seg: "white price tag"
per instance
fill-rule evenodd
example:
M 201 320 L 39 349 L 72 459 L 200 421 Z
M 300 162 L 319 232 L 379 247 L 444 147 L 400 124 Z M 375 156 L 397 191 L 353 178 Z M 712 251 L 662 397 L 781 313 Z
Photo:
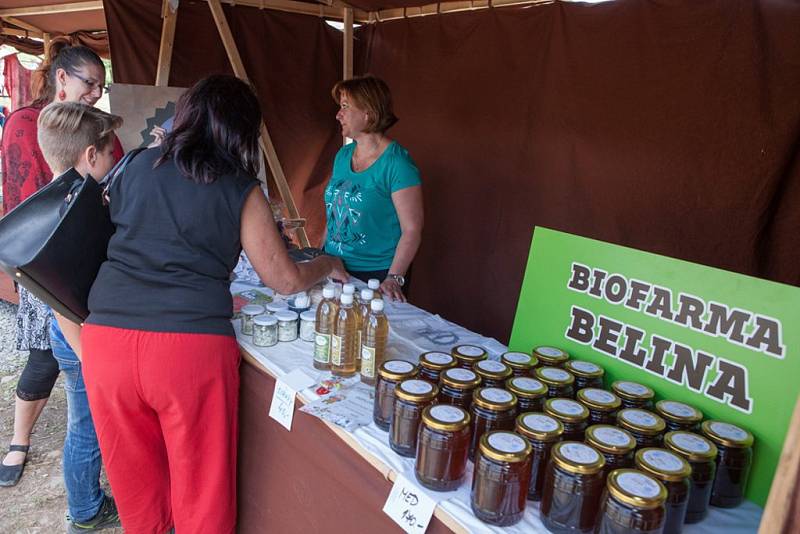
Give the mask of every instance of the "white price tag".
M 296 393 L 289 385 L 280 380 L 276 380 L 276 384 L 269 412 L 269 416 L 274 419 L 290 431 L 292 423 L 295 405 L 294 404 Z
M 383 511 L 407 533 L 412 534 L 420 534 L 425 532 L 430 522 L 437 503 L 420 488 L 398 473 L 393 487 L 384 507 Z

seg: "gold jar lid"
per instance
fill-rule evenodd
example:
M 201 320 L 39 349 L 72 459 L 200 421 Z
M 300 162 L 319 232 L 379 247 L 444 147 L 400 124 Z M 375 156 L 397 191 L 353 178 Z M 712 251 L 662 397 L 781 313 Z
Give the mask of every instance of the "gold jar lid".
M 456 389 L 472 389 L 478 386 L 481 382 L 481 378 L 474 372 L 470 370 L 461 368 L 450 368 L 443 371 L 440 375 L 440 383 Z
M 472 365 L 472 369 L 483 379 L 504 380 L 512 375 L 513 373 L 512 369 L 504 363 L 488 359 L 486 360 L 479 361 Z
M 634 450 L 637 444 L 635 438 L 626 430 L 610 425 L 604 425 L 601 424 L 588 427 L 585 433 L 585 441 L 600 451 L 616 455 L 624 455 Z
M 443 404 L 435 404 L 426 407 L 423 411 L 422 416 L 423 424 L 433 429 L 442 431 L 453 432 L 461 430 L 469 425 L 471 420 L 470 414 L 460 407 Z
M 501 361 L 513 369 L 517 369 L 528 370 L 534 367 L 538 364 L 538 359 L 533 355 L 522 352 L 512 351 L 507 351 L 501 357 Z
M 635 464 L 636 468 L 661 480 L 673 482 L 680 481 L 690 476 L 692 472 L 691 466 L 682 456 L 671 451 L 659 448 L 644 448 L 636 452 L 635 457 Z
M 464 344 L 466 345 L 457 345 L 451 349 L 451 355 L 458 360 L 472 363 L 488 358 L 488 353 L 484 348 L 474 345 Z
M 602 470 L 605 465 L 605 459 L 597 450 L 586 444 L 574 441 L 563 441 L 555 444 L 551 450 L 551 457 L 555 464 L 560 468 L 571 473 L 582 474 L 595 474 Z
M 506 389 L 512 392 L 520 398 L 532 399 L 544 396 L 547 392 L 547 387 L 541 382 L 532 378 L 522 376 L 518 377 L 514 377 L 506 379 Z
M 659 416 L 649 411 L 642 409 L 633 408 L 620 410 L 617 414 L 617 424 L 626 430 L 648 435 L 655 435 L 664 431 L 666 424 L 664 420 Z
M 551 346 L 538 346 L 533 349 L 533 355 L 543 364 L 547 366 L 556 365 L 561 365 L 569 359 L 569 354 L 562 350 Z
M 476 390 L 473 396 L 473 404 L 485 409 L 493 411 L 502 411 L 514 408 L 517 403 L 517 399 L 516 395 L 504 389 L 492 387 L 483 387 Z
M 574 383 L 575 377 L 569 372 L 563 369 L 555 367 L 546 366 L 544 367 L 535 368 L 535 377 L 547 385 L 560 386 L 566 386 Z
M 609 494 L 618 501 L 638 509 L 652 509 L 663 505 L 667 497 L 667 491 L 663 484 L 655 478 L 643 472 L 633 469 L 617 469 L 608 474 L 607 485 Z
M 378 370 L 379 376 L 387 380 L 396 381 L 404 380 L 412 377 L 417 374 L 417 367 L 409 362 L 402 360 L 386 360 Z
M 588 419 L 589 415 L 588 409 L 580 403 L 571 399 L 563 398 L 551 398 L 545 401 L 544 412 L 559 419 L 563 422 L 580 422 Z
M 420 403 L 429 401 L 435 399 L 439 392 L 438 386 L 424 380 L 416 379 L 408 379 L 399 383 L 395 390 L 395 397 L 399 399 L 415 403 Z
M 585 388 L 578 391 L 576 396 L 579 401 L 591 409 L 604 412 L 610 412 L 618 409 L 621 405 L 621 399 L 613 393 L 602 389 L 594 388 Z
M 557 418 L 541 413 L 530 412 L 519 415 L 516 420 L 516 432 L 528 438 L 543 442 L 548 442 L 558 440 L 564 432 L 563 425 Z
M 667 433 L 664 438 L 664 444 L 666 448 L 682 455 L 690 462 L 706 462 L 713 461 L 716 457 L 718 453 L 716 445 L 711 441 L 704 437 L 694 433 L 683 431 L 673 431 Z
M 426 352 L 419 356 L 419 365 L 427 369 L 436 370 L 444 370 L 453 367 L 458 364 L 452 355 L 443 352 L 435 351 Z
M 611 388 L 614 393 L 623 399 L 635 401 L 645 401 L 653 399 L 655 395 L 654 391 L 650 388 L 639 383 L 628 381 L 616 381 L 612 384 Z
M 591 362 L 579 360 L 569 360 L 564 365 L 565 369 L 574 374 L 575 376 L 583 378 L 599 378 L 604 376 L 605 372 L 603 368 Z
M 736 448 L 747 448 L 752 446 L 754 442 L 754 437 L 750 432 L 735 425 L 719 421 L 710 420 L 704 422 L 701 426 L 702 433 L 712 441 L 725 447 Z
M 509 431 L 498 430 L 485 433 L 482 436 L 479 443 L 479 450 L 485 456 L 496 461 L 503 462 L 514 463 L 524 461 L 531 455 L 532 447 L 529 442 L 517 433 Z
M 681 402 L 669 400 L 661 400 L 656 403 L 655 408 L 657 413 L 667 420 L 679 423 L 694 424 L 699 423 L 703 418 L 703 413 L 699 410 L 687 404 Z

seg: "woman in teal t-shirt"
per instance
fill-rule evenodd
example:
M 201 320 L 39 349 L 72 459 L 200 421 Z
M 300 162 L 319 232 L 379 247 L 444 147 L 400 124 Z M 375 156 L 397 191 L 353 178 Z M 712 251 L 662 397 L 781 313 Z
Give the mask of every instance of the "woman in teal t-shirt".
M 406 149 L 386 136 L 386 131 L 398 121 L 392 111 L 391 95 L 387 85 L 378 78 L 368 75 L 338 82 L 331 92 L 340 109 L 336 116 L 342 127 L 342 133 L 355 141 L 342 147 L 335 157 L 332 177 L 325 191 L 327 224 L 324 248 L 327 253 L 340 257 L 349 273 L 364 281 L 373 278 L 381 279 L 381 291 L 395 300 L 405 300 L 402 288 L 409 268 L 420 245 L 423 222 L 423 204 L 419 172 Z

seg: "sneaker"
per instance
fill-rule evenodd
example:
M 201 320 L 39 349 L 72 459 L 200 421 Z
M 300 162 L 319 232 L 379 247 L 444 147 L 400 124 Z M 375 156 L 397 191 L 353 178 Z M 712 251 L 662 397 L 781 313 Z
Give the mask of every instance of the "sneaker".
M 84 522 L 78 522 L 70 518 L 67 519 L 67 534 L 76 534 L 94 532 L 109 528 L 113 528 L 121 526 L 117 509 L 114 499 L 106 495 L 99 511 L 92 519 Z

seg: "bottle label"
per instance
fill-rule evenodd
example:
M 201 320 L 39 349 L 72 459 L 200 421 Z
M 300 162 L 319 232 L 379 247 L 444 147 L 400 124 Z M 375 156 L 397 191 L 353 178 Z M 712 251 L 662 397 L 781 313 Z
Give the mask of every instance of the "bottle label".
M 399 360 L 392 360 L 388 361 L 384 364 L 384 368 L 388 371 L 392 373 L 401 374 L 408 373 L 412 371 L 414 367 L 411 363 L 405 361 Z
M 565 382 L 569 380 L 570 374 L 566 371 L 558 368 L 554 368 L 546 367 L 547 368 L 542 368 L 540 372 L 543 377 L 554 381 Z
M 425 358 L 427 361 L 436 365 L 450 365 L 453 361 L 453 357 L 448 354 L 440 352 L 430 352 L 425 355 Z
M 572 462 L 584 465 L 598 462 L 600 457 L 598 452 L 586 445 L 581 443 L 568 442 L 561 446 L 560 449 L 561 455 L 568 460 Z
M 613 394 L 607 391 L 599 389 L 593 388 L 588 388 L 583 390 L 582 396 L 586 399 L 593 402 L 601 404 L 610 404 L 614 402 L 616 398 Z
M 636 409 L 627 409 L 620 412 L 619 416 L 623 418 L 626 421 L 640 427 L 648 428 L 657 426 L 658 422 L 655 416 L 644 410 Z
M 343 362 L 343 337 L 335 334 L 331 336 L 331 365 L 336 366 L 341 366 Z
M 507 432 L 493 432 L 487 439 L 489 445 L 493 448 L 504 453 L 518 453 L 524 451 L 526 447 L 526 443 L 523 438 L 513 433 Z
M 455 348 L 460 355 L 471 357 L 478 357 L 483 355 L 485 351 L 481 348 L 476 346 L 470 345 L 462 345 Z
M 405 392 L 416 395 L 420 395 L 427 394 L 433 391 L 433 385 L 428 382 L 423 380 L 412 379 L 404 381 L 400 385 L 400 389 Z
M 314 360 L 321 363 L 330 364 L 331 334 L 322 334 L 316 331 L 315 335 Z
M 662 472 L 673 473 L 680 472 L 683 468 L 684 465 L 680 458 L 674 454 L 665 450 L 647 450 L 642 453 L 642 459 L 647 463 Z
M 634 444 L 634 441 L 631 436 L 622 430 L 611 427 L 603 427 L 599 428 L 595 428 L 592 433 L 596 440 L 604 444 L 617 447 L 626 447 Z
M 505 360 L 513 363 L 526 364 L 530 363 L 532 359 L 530 355 L 520 352 L 509 352 L 503 355 L 503 357 Z
M 512 401 L 514 397 L 511 393 L 505 390 L 498 388 L 487 388 L 480 391 L 480 394 L 482 398 L 490 402 L 497 403 L 506 403 Z
M 620 488 L 634 496 L 645 498 L 653 498 L 659 495 L 660 491 L 660 487 L 658 483 L 650 477 L 642 473 L 630 472 L 624 472 L 617 477 L 617 482 Z
M 671 415 L 684 418 L 696 417 L 698 412 L 690 406 L 676 401 L 664 401 L 659 405 L 663 411 Z
M 543 346 L 545 347 L 538 347 L 535 351 L 544 356 L 549 357 L 558 357 L 563 355 L 564 353 L 562 350 L 552 347 Z
M 475 380 L 477 376 L 473 371 L 465 369 L 459 368 L 452 368 L 454 369 L 449 369 L 444 372 L 447 377 L 453 380 L 464 382 L 471 382 Z
M 640 384 L 633 382 L 623 381 L 616 384 L 616 388 L 623 392 L 630 394 L 628 395 L 643 396 L 648 395 L 649 391 L 647 387 Z
M 500 373 L 505 371 L 506 367 L 503 363 L 491 360 L 485 360 L 477 363 L 478 367 L 483 370 L 492 373 Z
M 572 368 L 578 371 L 586 373 L 590 373 L 594 374 L 602 370 L 600 367 L 590 362 L 580 361 L 573 361 L 568 365 Z
M 541 414 L 530 413 L 524 416 L 522 421 L 524 425 L 533 430 L 539 432 L 552 432 L 558 430 L 558 422 L 553 418 L 549 416 Z
M 456 407 L 448 405 L 434 405 L 430 411 L 430 415 L 437 420 L 446 423 L 457 423 L 463 421 L 465 417 L 465 413 L 460 409 Z
M 541 392 L 547 388 L 541 383 L 537 380 L 531 378 L 525 377 L 516 377 L 511 380 L 511 382 L 515 388 L 517 388 L 522 391 L 531 392 Z
M 671 435 L 672 442 L 679 448 L 685 451 L 693 453 L 706 453 L 711 450 L 711 446 L 704 438 L 687 432 L 677 432 Z
M 364 346 L 361 349 L 361 375 L 372 379 L 375 375 L 375 348 Z
M 582 414 L 586 410 L 583 405 L 575 401 L 567 399 L 554 399 L 549 402 L 550 407 L 555 411 L 561 414 L 576 416 Z
M 731 424 L 720 422 L 714 422 L 709 425 L 711 431 L 715 434 L 723 438 L 738 441 L 742 441 L 747 440 L 748 434 L 743 429 Z

